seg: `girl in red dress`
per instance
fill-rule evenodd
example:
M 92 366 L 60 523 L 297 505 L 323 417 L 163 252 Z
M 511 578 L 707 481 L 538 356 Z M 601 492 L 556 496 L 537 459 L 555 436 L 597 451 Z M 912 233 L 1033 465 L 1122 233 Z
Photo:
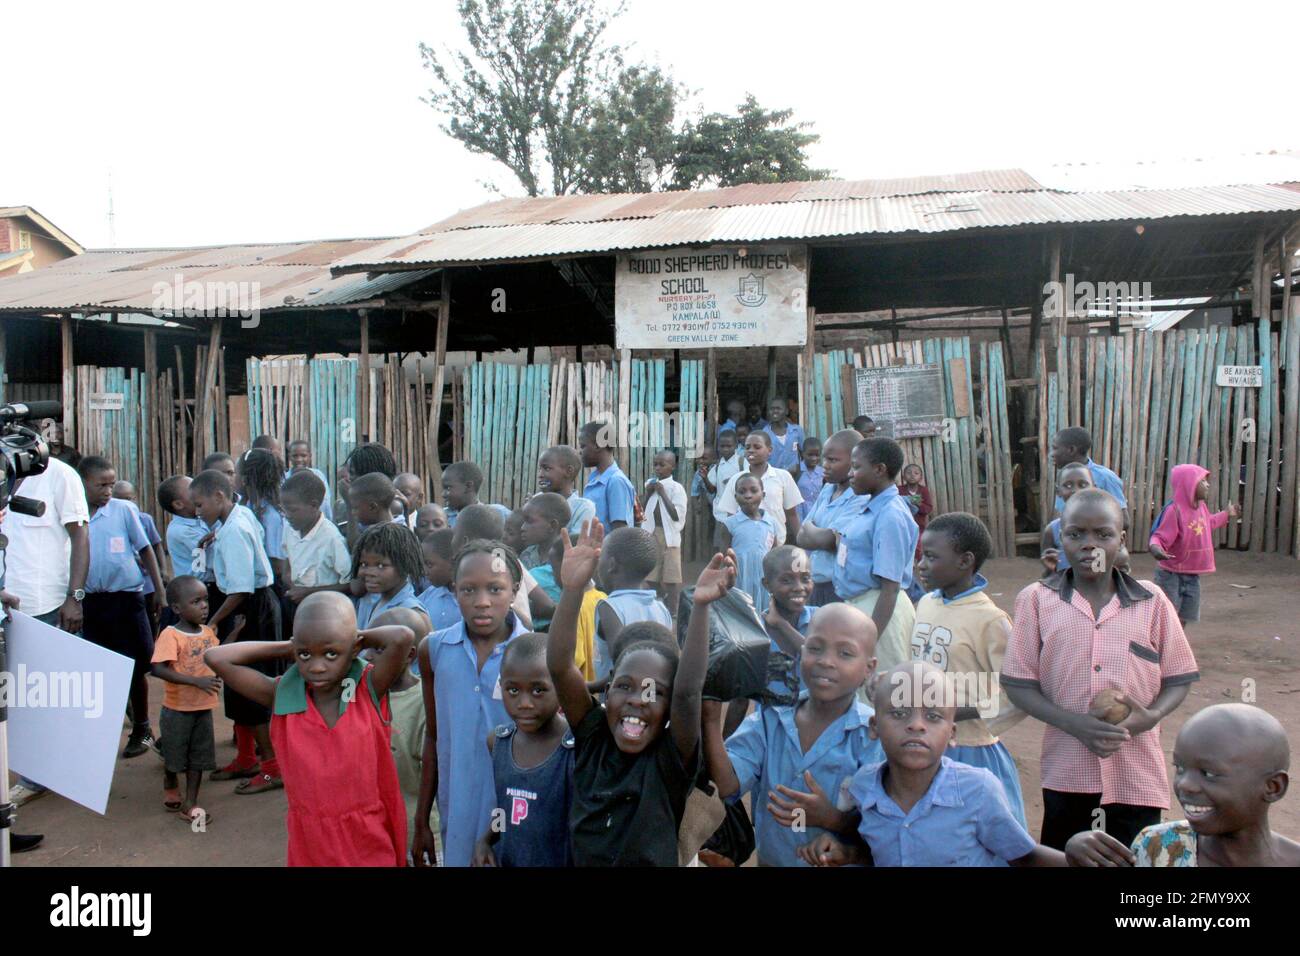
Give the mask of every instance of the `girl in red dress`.
M 271 736 L 281 768 L 287 800 L 287 866 L 405 866 L 407 837 L 405 809 L 391 752 L 387 691 L 408 664 L 414 635 L 409 628 L 394 625 L 357 630 L 353 605 L 341 592 L 317 592 L 298 605 L 291 641 L 233 643 L 210 649 L 204 659 L 231 689 L 272 709 Z M 271 678 L 248 665 L 281 658 L 294 662 L 281 678 Z M 374 649 L 373 665 L 366 665 L 357 655 L 364 648 Z

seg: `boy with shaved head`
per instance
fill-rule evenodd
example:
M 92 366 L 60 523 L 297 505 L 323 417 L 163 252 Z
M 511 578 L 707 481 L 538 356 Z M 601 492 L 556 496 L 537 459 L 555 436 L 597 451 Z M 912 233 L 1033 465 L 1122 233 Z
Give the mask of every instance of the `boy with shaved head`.
M 720 724 L 721 702 L 704 701 L 704 751 L 710 775 L 724 800 L 734 801 L 751 792 L 759 866 L 806 866 L 796 851 L 807 839 L 806 832 L 852 832 L 853 823 L 842 792 L 859 768 L 882 760 L 882 753 L 867 731 L 873 709 L 858 699 L 857 691 L 874 672 L 876 631 L 868 615 L 849 605 L 836 602 L 814 613 L 799 656 L 805 688 L 794 705 L 766 706 L 752 714 L 724 744 Z
M 1286 795 L 1289 782 L 1290 748 L 1285 730 L 1277 719 L 1258 707 L 1242 703 L 1222 703 L 1205 708 L 1188 719 L 1178 735 L 1173 752 L 1175 793 L 1187 816 L 1185 820 L 1165 822 L 1142 830 L 1134 841 L 1131 849 L 1102 844 L 1094 830 L 1073 836 L 1068 851 L 1083 858 L 1082 866 L 1190 867 L 1300 866 L 1300 844 L 1270 829 L 1268 809 Z
M 871 736 L 880 742 L 886 760 L 863 767 L 853 779 L 849 789 L 858 809 L 857 834 L 848 842 L 825 833 L 800 849 L 800 858 L 812 865 L 841 865 L 871 861 L 877 866 L 996 866 L 1007 865 L 1055 866 L 1067 863 L 1064 853 L 1037 844 L 1014 817 L 1000 781 L 986 769 L 957 762 L 944 755 L 955 731 L 955 693 L 949 676 L 929 661 L 910 661 L 896 666 L 878 680 L 874 693 L 875 714 L 870 719 Z
M 1047 724 L 1042 744 L 1043 843 L 1062 849 L 1074 834 L 1090 829 L 1101 807 L 1106 832 L 1127 846 L 1143 828 L 1159 823 L 1162 810 L 1168 807 L 1168 786 L 1158 724 L 1183 702 L 1198 674 L 1195 658 L 1172 605 L 1156 583 L 1135 580 L 1115 566 L 1125 535 L 1119 502 L 1106 491 L 1087 487 L 1072 494 L 1061 518 L 1062 548 L 1070 566 L 1030 585 L 1017 596 L 1012 632 L 1002 664 L 1001 684 L 1015 706 Z M 1090 713 L 1098 693 L 1117 690 L 1125 715 L 1114 724 Z

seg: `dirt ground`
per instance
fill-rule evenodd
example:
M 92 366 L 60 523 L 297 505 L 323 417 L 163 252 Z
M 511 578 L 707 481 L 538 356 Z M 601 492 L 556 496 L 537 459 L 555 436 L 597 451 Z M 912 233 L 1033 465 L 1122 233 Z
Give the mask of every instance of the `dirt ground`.
M 204 783 L 200 800 L 214 817 L 207 833 L 193 833 L 176 815 L 164 811 L 161 801 L 161 760 L 150 753 L 131 760 L 119 760 L 107 814 L 102 817 L 53 794 L 40 798 L 19 811 L 17 832 L 46 834 L 40 849 L 14 857 L 16 866 L 176 866 L 283 865 L 285 845 L 283 791 L 243 797 L 233 794 L 234 782 Z M 1258 704 L 1277 716 L 1288 729 L 1293 750 L 1300 756 L 1300 621 L 1296 593 L 1300 586 L 1300 564 L 1288 558 L 1219 552 L 1217 573 L 1203 583 L 1202 621 L 1188 629 L 1202 675 L 1183 706 L 1164 723 L 1162 737 L 1167 756 L 1185 718 L 1209 704 L 1241 698 L 1244 680 L 1253 680 Z M 1030 830 L 1037 832 L 1042 810 L 1038 771 L 1042 725 L 1028 718 L 1004 737 L 1020 768 Z M 991 598 L 1011 612 L 1017 592 L 1041 573 L 1037 560 L 1020 558 L 993 560 L 985 567 Z M 1292 792 L 1272 812 L 1273 827 L 1294 837 L 1300 836 L 1300 792 Z M 230 723 L 218 718 L 218 763 L 225 763 L 234 755 Z M 1134 571 L 1140 579 L 1151 579 L 1155 562 L 1146 554 L 1135 556 Z M 151 681 L 155 722 L 162 687 Z M 1170 819 L 1180 811 L 1171 794 Z

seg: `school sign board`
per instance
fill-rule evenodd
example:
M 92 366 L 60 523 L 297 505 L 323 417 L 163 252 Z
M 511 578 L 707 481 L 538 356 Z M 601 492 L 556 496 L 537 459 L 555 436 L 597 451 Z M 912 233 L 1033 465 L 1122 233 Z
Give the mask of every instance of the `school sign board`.
M 857 368 L 853 370 L 856 414 L 870 416 L 880 430 L 879 434 L 899 439 L 941 435 L 943 426 L 944 406 L 940 365 L 934 363 L 873 368 Z
M 768 244 L 640 251 L 617 256 L 615 291 L 616 346 L 621 349 L 666 349 L 805 345 L 807 333 L 807 246 Z

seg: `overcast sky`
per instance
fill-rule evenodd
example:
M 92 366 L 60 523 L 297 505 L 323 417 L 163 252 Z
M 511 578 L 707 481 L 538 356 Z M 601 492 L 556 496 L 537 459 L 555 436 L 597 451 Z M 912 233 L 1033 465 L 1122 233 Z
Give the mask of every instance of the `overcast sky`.
M 346 3 L 228 0 L 219 4 L 127 2 L 9 4 L 4 14 L 5 139 L 0 151 L 0 205 L 32 205 L 87 247 L 169 246 L 406 234 L 494 196 L 479 181 L 494 180 L 511 196 L 522 192 L 507 172 L 440 133 L 436 114 L 419 100 L 430 84 L 416 45 L 460 41 L 455 0 Z M 822 136 L 810 158 L 843 179 L 1065 163 L 1208 156 L 1300 147 L 1292 118 L 1300 73 L 1288 51 L 1300 19 L 1292 2 L 1170 3 L 850 3 L 839 0 L 715 2 L 696 0 L 630 0 L 610 35 L 698 92 L 696 107 L 730 111 L 750 91 L 768 108 L 791 107 Z M 110 178 L 116 231 L 108 221 Z

